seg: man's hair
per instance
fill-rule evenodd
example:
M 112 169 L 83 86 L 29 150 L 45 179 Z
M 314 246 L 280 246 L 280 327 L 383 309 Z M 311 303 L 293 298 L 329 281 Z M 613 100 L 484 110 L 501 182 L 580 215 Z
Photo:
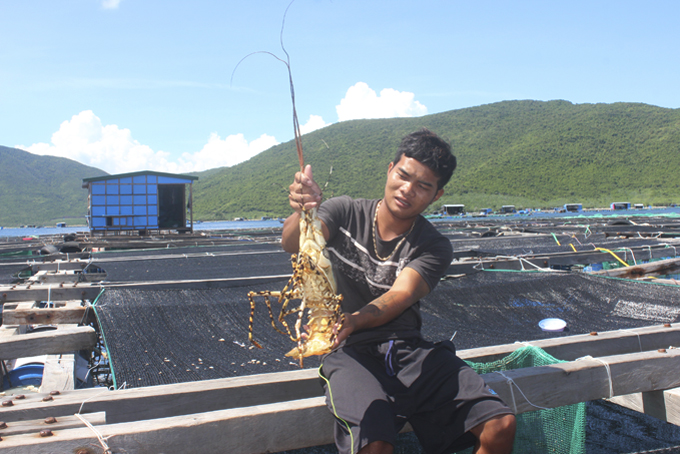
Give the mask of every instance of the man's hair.
M 403 154 L 407 157 L 415 159 L 429 168 L 439 177 L 438 184 L 438 190 L 442 188 L 448 183 L 457 164 L 455 156 L 452 154 L 450 145 L 434 133 L 426 128 L 425 128 L 407 135 L 401 141 L 394 159 L 393 164 L 397 165 Z

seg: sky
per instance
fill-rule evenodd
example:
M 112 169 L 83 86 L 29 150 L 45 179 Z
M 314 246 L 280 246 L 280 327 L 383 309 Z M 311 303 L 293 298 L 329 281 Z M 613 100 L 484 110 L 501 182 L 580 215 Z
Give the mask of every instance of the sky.
M 265 51 L 285 60 L 281 38 L 290 57 L 298 117 L 304 133 L 350 119 L 415 117 L 508 100 L 565 100 L 575 103 L 639 102 L 667 108 L 680 108 L 680 26 L 680 1 L 576 0 L 555 1 L 365 0 L 230 0 L 4 0 L 0 2 L 0 145 L 19 148 L 35 154 L 66 157 L 113 174 L 149 170 L 183 173 L 235 165 L 275 145 L 293 139 L 292 107 L 286 66 Z

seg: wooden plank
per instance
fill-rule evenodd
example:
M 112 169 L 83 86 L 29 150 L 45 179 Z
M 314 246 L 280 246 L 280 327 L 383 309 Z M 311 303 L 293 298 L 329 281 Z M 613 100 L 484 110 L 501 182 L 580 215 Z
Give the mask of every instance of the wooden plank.
M 325 404 L 325 397 L 305 399 L 136 422 L 104 425 L 98 428 L 113 452 L 157 453 L 162 451 L 166 454 L 192 452 L 197 445 L 205 452 L 227 452 L 237 454 L 250 454 L 288 450 L 331 443 L 333 419 Z M 504 375 L 487 373 L 483 377 L 497 393 L 520 413 L 533 411 L 540 407 L 551 408 L 610 396 L 610 382 L 615 394 L 630 391 L 652 391 L 664 386 L 680 384 L 680 352 L 671 351 L 667 353 L 650 352 L 583 360 L 549 366 L 508 371 Z M 83 429 L 62 430 L 56 437 L 38 439 L 34 438 L 8 437 L 3 443 L 2 448 L 9 448 L 15 453 L 72 452 L 92 442 L 94 434 Z M 611 381 L 603 362 L 608 364 L 611 372 Z
M 40 393 L 48 393 L 52 391 L 62 391 L 75 389 L 75 354 L 71 353 L 70 354 L 50 355 L 46 358 L 44 366 L 42 381 L 39 390 Z
M 36 393 L 28 396 L 23 400 L 14 402 L 14 406 L 3 408 L 2 415 L 3 420 L 10 421 L 42 418 L 48 409 L 54 416 L 72 414 L 76 413 L 87 398 L 84 409 L 89 412 L 106 411 L 109 423 L 127 422 L 143 419 L 152 419 L 231 408 L 265 404 L 290 400 L 321 396 L 322 390 L 316 369 L 302 370 L 182 383 L 141 388 L 121 389 L 114 392 L 101 391 L 94 396 L 89 393 L 86 397 L 79 391 L 63 393 L 47 403 L 42 401 L 44 394 Z
M 4 337 L 13 336 L 18 334 L 19 328 L 18 326 L 13 326 L 5 325 L 3 324 L 0 328 L 0 339 Z
M 8 423 L 6 429 L 0 429 L 0 436 L 4 438 L 8 436 L 24 434 L 38 434 L 42 430 L 48 429 L 54 431 L 75 428 L 80 428 L 85 425 L 81 420 L 74 415 L 56 417 L 56 422 L 50 423 L 46 422 L 46 418 L 36 420 L 12 422 Z M 106 424 L 106 414 L 103 412 L 89 413 L 81 414 L 81 416 L 93 425 L 102 425 Z M 0 453 L 2 450 L 2 444 L 0 444 Z
M 317 371 L 313 369 L 210 380 L 192 383 L 173 384 L 116 391 L 115 395 L 103 394 L 87 403 L 89 411 L 106 411 L 110 422 L 124 422 L 139 418 L 149 419 L 230 408 L 237 406 L 257 405 L 288 400 L 320 396 L 322 391 L 318 382 Z M 646 351 L 680 344 L 679 325 L 670 327 L 658 326 L 640 328 L 633 331 L 623 330 L 601 333 L 597 336 L 581 335 L 535 341 L 531 344 L 544 348 L 559 359 L 571 360 L 588 355 L 595 356 L 606 356 L 640 351 L 641 345 Z M 487 362 L 505 356 L 523 345 L 517 343 L 505 345 L 458 351 L 461 358 L 479 362 Z M 10 417 L 39 418 L 41 413 L 41 401 L 34 404 L 29 400 L 21 404 L 23 415 L 15 415 L 11 409 L 5 409 L 6 419 Z M 78 397 L 68 398 L 61 396 L 48 406 L 62 406 L 61 414 L 75 413 L 82 400 Z
M 79 283 L 75 285 L 72 283 L 61 287 L 57 285 L 43 285 L 37 284 L 20 286 L 0 287 L 0 303 L 28 301 L 48 301 L 83 300 L 93 300 L 99 295 L 101 288 L 99 285 L 87 283 Z
M 590 274 L 635 279 L 647 275 L 663 274 L 678 268 L 680 268 L 680 258 L 675 258 L 673 259 L 661 260 L 654 262 L 632 266 L 619 268 L 608 270 L 597 271 Z
M 87 265 L 89 261 L 83 260 L 73 260 L 71 261 L 59 261 L 43 263 L 40 262 L 36 263 L 31 263 L 31 267 L 34 272 L 43 271 L 48 271 L 53 272 L 57 271 L 74 270 L 82 271 Z
M 646 352 L 597 358 L 592 358 L 540 367 L 510 370 L 502 373 L 488 374 L 483 376 L 487 384 L 499 394 L 509 405 L 520 413 L 535 410 L 539 407 L 552 408 L 602 398 L 641 392 L 670 389 L 680 386 L 680 348 L 661 352 Z
M 490 257 L 488 253 L 471 251 L 466 252 L 471 260 L 462 260 L 451 264 L 446 273 L 450 275 L 466 274 L 478 269 L 515 270 L 543 268 L 550 268 L 554 266 L 565 266 L 579 264 L 585 265 L 616 260 L 609 252 L 588 250 L 575 252 L 562 252 L 550 254 L 524 254 L 521 261 L 517 258 L 507 258 Z M 673 255 L 666 246 L 653 246 L 651 247 L 635 247 L 615 252 L 618 257 L 625 261 L 632 260 L 646 260 L 666 257 Z M 478 239 L 474 241 L 483 245 L 484 239 Z M 479 257 L 487 257 L 480 262 Z M 456 240 L 456 245 L 461 241 Z
M 68 270 L 66 271 L 53 272 L 43 271 L 39 271 L 29 278 L 28 281 L 38 283 L 45 285 L 50 284 L 71 284 L 80 281 L 92 281 L 101 280 L 106 277 L 106 273 L 88 273 L 87 276 L 73 270 Z
M 201 452 L 220 452 L 233 454 L 273 452 L 301 447 L 320 445 L 332 442 L 332 418 L 320 397 L 304 400 L 254 407 L 223 410 L 192 415 L 146 421 L 98 426 L 112 452 L 182 454 L 196 451 L 198 446 Z M 93 432 L 88 429 L 69 429 L 57 432 L 53 437 L 42 438 L 29 435 L 21 435 L 4 438 L 0 445 L 0 452 L 10 452 L 14 454 L 44 454 L 58 452 L 76 452 L 80 449 L 100 446 Z
M 673 424 L 680 425 L 680 388 L 674 388 L 668 390 L 637 393 L 615 397 L 609 400 L 612 402 L 625 407 Z
M 7 310 L 3 310 L 3 322 L 11 325 L 46 324 L 77 324 L 81 322 L 87 308 L 85 307 L 58 307 L 56 308 L 42 308 Z
M 664 397 L 666 412 L 666 422 L 672 423 L 676 425 L 680 425 L 680 388 L 675 388 L 670 390 L 664 391 Z
M 9 336 L 0 338 L 0 360 L 10 359 L 49 354 L 66 353 L 81 350 L 91 349 L 96 346 L 97 338 L 95 331 L 92 327 L 86 326 L 72 328 L 55 330 L 32 333 L 14 336 Z
M 460 358 L 477 362 L 489 362 L 501 359 L 524 345 L 532 345 L 541 348 L 554 357 L 561 360 L 570 361 L 589 355 L 594 357 L 607 356 L 666 348 L 671 345 L 680 346 L 680 324 L 664 324 L 625 330 L 619 330 L 582 335 L 568 336 L 534 341 L 523 343 L 517 343 L 463 350 L 457 352 Z

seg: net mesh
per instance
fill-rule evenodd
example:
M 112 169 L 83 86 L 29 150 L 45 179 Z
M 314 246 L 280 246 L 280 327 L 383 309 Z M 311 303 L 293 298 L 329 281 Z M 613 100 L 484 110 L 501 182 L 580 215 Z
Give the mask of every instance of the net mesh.
M 579 404 L 535 411 L 521 414 L 517 416 L 517 429 L 513 452 L 524 453 L 535 453 L 580 454 L 585 452 L 586 403 Z M 484 374 L 522 368 L 544 366 L 564 362 L 557 359 L 536 346 L 523 346 L 506 357 L 496 361 L 485 363 L 467 362 L 478 374 Z M 507 404 L 513 406 L 512 401 Z M 471 449 L 463 452 L 472 452 Z

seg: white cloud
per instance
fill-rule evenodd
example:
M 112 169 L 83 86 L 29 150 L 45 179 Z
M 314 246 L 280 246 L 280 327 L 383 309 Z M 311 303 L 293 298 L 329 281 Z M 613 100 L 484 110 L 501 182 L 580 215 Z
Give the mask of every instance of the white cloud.
M 62 123 L 58 131 L 53 134 L 50 144 L 38 143 L 27 147 L 20 145 L 16 147 L 40 155 L 49 155 L 69 158 L 90 166 L 96 167 L 112 174 L 123 173 L 145 170 L 151 170 L 174 173 L 182 173 L 205 170 L 210 168 L 233 165 L 246 160 L 278 143 L 274 137 L 264 134 L 259 138 L 248 143 L 242 134 L 231 135 L 222 140 L 217 134 L 213 133 L 204 147 L 196 153 L 185 153 L 176 161 L 170 160 L 170 153 L 162 151 L 153 151 L 149 146 L 141 144 L 133 138 L 129 129 L 122 129 L 115 125 L 103 125 L 101 121 L 91 110 L 74 115 L 71 119 Z
M 278 141 L 272 136 L 265 134 L 249 143 L 242 134 L 228 135 L 223 141 L 217 133 L 212 133 L 206 145 L 198 153 L 184 153 L 179 161 L 187 168 L 191 168 L 191 171 L 200 171 L 218 167 L 231 166 L 247 160 L 265 150 L 277 145 Z
M 119 7 L 120 3 L 121 0 L 101 0 L 101 4 L 102 8 L 107 9 L 116 9 Z
M 322 128 L 328 125 L 321 116 L 315 115 L 310 115 L 309 120 L 305 124 L 300 127 L 301 134 L 305 134 Z
M 336 108 L 339 122 L 354 119 L 367 119 L 420 116 L 427 114 L 427 108 L 415 99 L 415 94 L 408 92 L 402 92 L 389 88 L 383 89 L 379 95 L 364 82 L 358 82 L 347 90 L 345 97 Z

